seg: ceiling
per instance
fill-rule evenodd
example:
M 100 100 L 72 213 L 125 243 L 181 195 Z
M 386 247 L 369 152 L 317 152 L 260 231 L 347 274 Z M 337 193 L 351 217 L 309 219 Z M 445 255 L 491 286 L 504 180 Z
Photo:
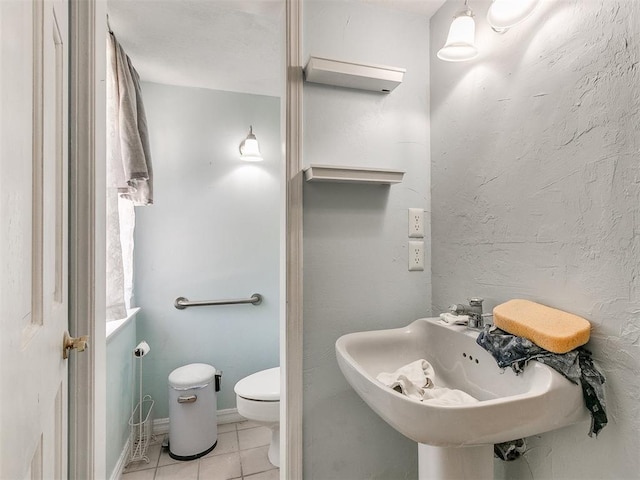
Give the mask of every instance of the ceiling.
M 280 96 L 284 89 L 285 0 L 108 0 L 109 24 L 143 80 L 160 83 L 275 96 Z M 363 3 L 412 12 L 429 18 L 446 0 L 356 0 Z
M 109 24 L 143 80 L 169 84 L 276 96 L 280 96 L 283 89 L 284 73 L 284 0 L 109 0 L 108 5 Z
M 407 11 L 430 18 L 447 0 L 358 0 L 363 3 L 368 4 L 372 4 L 391 9 Z

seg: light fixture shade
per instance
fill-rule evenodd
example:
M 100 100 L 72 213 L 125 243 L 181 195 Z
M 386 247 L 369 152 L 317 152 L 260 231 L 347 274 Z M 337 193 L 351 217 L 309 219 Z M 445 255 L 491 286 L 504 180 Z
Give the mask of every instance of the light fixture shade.
M 470 9 L 466 9 L 455 16 L 451 24 L 446 42 L 443 48 L 438 51 L 437 55 L 441 60 L 455 62 L 466 61 L 474 58 L 478 55 L 478 51 L 475 45 L 475 22 L 473 18 L 473 14 Z
M 495 31 L 501 33 L 523 21 L 533 12 L 540 0 L 493 0 L 487 14 L 487 18 L 488 22 Z
M 247 161 L 262 161 L 263 159 L 260 152 L 258 142 L 255 136 L 252 131 L 252 126 L 250 126 L 250 131 L 246 138 L 241 142 L 239 147 L 240 155 L 240 159 Z

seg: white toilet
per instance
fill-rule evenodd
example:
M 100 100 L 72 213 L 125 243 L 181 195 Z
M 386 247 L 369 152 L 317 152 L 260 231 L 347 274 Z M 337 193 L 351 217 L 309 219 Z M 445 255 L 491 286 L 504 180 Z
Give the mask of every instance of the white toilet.
M 275 466 L 279 467 L 279 418 L 280 396 L 280 366 L 257 372 L 246 377 L 237 382 L 234 388 L 236 394 L 237 408 L 239 415 L 271 429 L 272 435 L 268 456 L 270 462 Z

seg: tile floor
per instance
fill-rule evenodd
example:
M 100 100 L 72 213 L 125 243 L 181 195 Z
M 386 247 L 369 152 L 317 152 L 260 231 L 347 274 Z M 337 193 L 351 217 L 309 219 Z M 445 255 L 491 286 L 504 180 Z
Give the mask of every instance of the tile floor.
M 207 455 L 192 461 L 178 461 L 171 458 L 166 450 L 161 447 L 163 436 L 158 437 L 158 442 L 150 446 L 148 453 L 151 462 L 135 462 L 125 468 L 121 480 L 228 480 L 232 479 L 261 480 L 279 480 L 279 470 L 269 462 L 267 455 L 271 432 L 268 428 L 260 426 L 249 421 L 218 425 L 218 443 L 215 449 Z

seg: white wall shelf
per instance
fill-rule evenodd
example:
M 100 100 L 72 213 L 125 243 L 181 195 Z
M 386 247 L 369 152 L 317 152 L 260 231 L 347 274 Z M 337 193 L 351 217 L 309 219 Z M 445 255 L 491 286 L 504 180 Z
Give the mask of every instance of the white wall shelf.
M 394 184 L 402 182 L 405 171 L 388 169 L 338 166 L 316 165 L 311 165 L 304 170 L 306 181 L 311 182 L 357 183 L 364 184 Z
M 366 65 L 311 56 L 304 70 L 305 74 L 305 80 L 308 82 L 324 84 L 357 89 L 389 93 L 402 83 L 406 70 L 402 68 L 376 65 Z

